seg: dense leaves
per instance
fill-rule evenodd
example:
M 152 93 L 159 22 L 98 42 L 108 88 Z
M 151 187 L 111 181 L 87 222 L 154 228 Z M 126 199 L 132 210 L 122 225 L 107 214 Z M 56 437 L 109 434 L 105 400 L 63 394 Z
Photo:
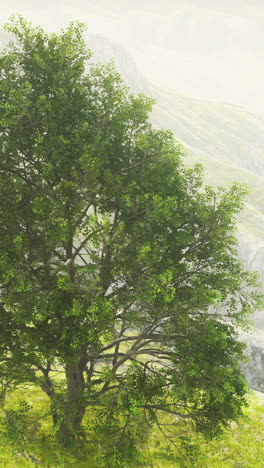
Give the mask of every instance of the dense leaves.
M 245 189 L 237 183 L 228 191 L 203 186 L 201 166 L 187 169 L 182 162 L 183 149 L 170 132 L 153 129 L 147 118 L 153 102 L 143 96 L 131 95 L 112 65 L 102 66 L 91 65 L 83 37 L 85 27 L 75 23 L 59 34 L 48 35 L 40 28 L 35 28 L 20 18 L 14 18 L 6 27 L 16 38 L 0 55 L 0 198 L 1 202 L 0 227 L 1 328 L 0 332 L 1 378 L 10 380 L 15 385 L 32 381 L 50 396 L 54 423 L 64 444 L 78 434 L 87 406 L 95 409 L 91 426 L 95 431 L 112 433 L 119 446 L 133 445 L 132 434 L 134 425 L 157 421 L 160 413 L 171 413 L 172 418 L 191 418 L 199 429 L 211 434 L 240 415 L 246 389 L 239 367 L 244 347 L 239 343 L 236 330 L 260 302 L 255 276 L 246 272 L 237 257 L 235 231 L 235 216 L 242 209 Z M 63 372 L 64 381 L 56 382 L 56 371 Z

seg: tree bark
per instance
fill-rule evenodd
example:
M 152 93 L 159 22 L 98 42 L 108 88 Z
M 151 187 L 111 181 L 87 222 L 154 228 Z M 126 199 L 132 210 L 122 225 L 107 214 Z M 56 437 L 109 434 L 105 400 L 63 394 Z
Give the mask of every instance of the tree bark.
M 67 393 L 62 416 L 57 435 L 58 435 L 58 439 L 63 446 L 67 447 L 76 442 L 80 433 L 81 425 L 85 412 L 84 391 L 85 383 L 82 369 L 80 369 L 79 363 L 72 363 L 66 367 Z

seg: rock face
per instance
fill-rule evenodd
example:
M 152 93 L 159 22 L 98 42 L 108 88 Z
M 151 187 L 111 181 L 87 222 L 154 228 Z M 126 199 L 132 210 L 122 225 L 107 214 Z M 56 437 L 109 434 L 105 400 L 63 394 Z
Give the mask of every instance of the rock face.
M 93 61 L 107 62 L 114 57 L 117 68 L 133 92 L 143 93 L 156 99 L 158 104 L 154 108 L 151 118 L 154 125 L 159 128 L 170 128 L 178 139 L 182 141 L 187 149 L 186 163 L 190 165 L 201 162 L 204 166 L 206 182 L 212 185 L 228 186 L 235 181 L 247 184 L 250 189 L 246 207 L 238 220 L 239 253 L 244 262 L 247 269 L 259 271 L 264 289 L 264 241 L 263 237 L 264 227 L 264 119 L 247 111 L 241 107 L 189 98 L 167 90 L 154 87 L 141 75 L 132 59 L 120 45 L 101 36 L 90 35 L 87 39 L 88 47 L 94 52 Z M 264 391 L 264 331 L 264 312 L 258 311 L 254 317 L 257 329 L 255 333 L 249 335 L 245 338 L 248 343 L 247 350 L 251 360 L 243 366 L 249 385 L 256 390 Z M 0 33 L 0 47 L 8 42 L 8 35 Z
M 264 392 L 264 330 L 256 330 L 256 331 L 244 337 L 247 343 L 246 353 L 248 357 L 248 361 L 242 364 L 242 370 L 246 378 L 248 384 L 251 389 L 259 391 Z

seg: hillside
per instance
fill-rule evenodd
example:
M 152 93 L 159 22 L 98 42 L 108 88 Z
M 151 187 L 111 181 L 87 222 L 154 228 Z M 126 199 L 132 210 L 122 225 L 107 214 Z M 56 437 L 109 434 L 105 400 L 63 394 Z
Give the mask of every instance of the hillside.
M 227 186 L 235 181 L 247 184 L 250 190 L 246 207 L 239 219 L 240 253 L 247 267 L 253 270 L 258 270 L 264 283 L 264 271 L 263 267 L 264 255 L 263 229 L 264 225 L 264 195 L 262 190 L 264 179 L 264 119 L 250 112 L 243 108 L 225 103 L 219 103 L 190 98 L 165 89 L 155 87 L 142 76 L 132 59 L 121 45 L 99 36 L 89 36 L 88 45 L 94 53 L 93 57 L 94 61 L 107 61 L 114 58 L 118 69 L 131 89 L 136 92 L 142 92 L 156 99 L 151 118 L 154 125 L 159 128 L 171 129 L 177 138 L 186 146 L 187 152 L 186 164 L 200 163 L 204 164 L 206 182 L 215 185 Z
M 264 290 L 264 242 L 263 238 L 264 226 L 264 195 L 263 191 L 264 177 L 264 119 L 241 107 L 228 104 L 191 98 L 166 89 L 156 87 L 142 76 L 133 60 L 122 46 L 99 36 L 90 36 L 88 43 L 94 53 L 94 61 L 107 61 L 113 57 L 119 71 L 129 86 L 133 91 L 143 93 L 156 99 L 157 104 L 153 108 L 151 119 L 154 125 L 159 128 L 171 129 L 175 135 L 186 147 L 186 163 L 190 165 L 197 163 L 203 163 L 206 183 L 213 185 L 228 186 L 236 181 L 247 185 L 250 191 L 248 196 L 246 205 L 238 220 L 239 253 L 244 262 L 247 269 L 258 271 Z M 247 341 L 247 353 L 250 360 L 242 366 L 250 388 L 264 392 L 264 311 L 257 311 L 253 316 L 257 331 L 252 326 L 252 331 L 242 338 Z

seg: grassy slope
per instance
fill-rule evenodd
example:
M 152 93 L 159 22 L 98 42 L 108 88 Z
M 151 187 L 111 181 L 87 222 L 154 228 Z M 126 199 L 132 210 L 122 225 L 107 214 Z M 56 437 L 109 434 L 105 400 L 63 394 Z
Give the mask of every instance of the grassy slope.
M 264 119 L 253 114 L 240 107 L 189 98 L 167 90 L 151 87 L 151 93 L 157 100 L 157 104 L 154 108 L 152 119 L 155 126 L 159 128 L 170 128 L 179 140 L 183 142 L 187 149 L 186 161 L 188 165 L 203 163 L 206 183 L 211 185 L 230 186 L 234 181 L 246 184 L 250 190 L 246 206 L 238 220 L 241 257 L 245 260 L 246 268 L 259 271 L 264 285 L 264 274 L 263 270 L 264 252 L 263 232 L 264 228 Z
M 264 216 L 264 197 L 263 193 L 264 171 L 264 120 L 241 108 L 225 104 L 221 104 L 183 97 L 175 93 L 154 88 L 152 94 L 157 97 L 157 104 L 154 108 L 152 120 L 155 125 L 160 128 L 170 128 L 174 133 L 187 147 L 188 152 L 187 163 L 204 163 L 206 179 L 212 184 L 228 185 L 234 181 L 248 184 L 251 190 L 249 204 L 260 212 Z
M 142 449 L 146 460 L 132 467 L 144 466 L 146 468 L 170 468 L 174 467 L 185 468 L 263 468 L 264 464 L 264 398 L 262 394 L 251 394 L 249 398 L 250 406 L 245 410 L 245 415 L 238 424 L 232 422 L 231 429 L 225 431 L 222 437 L 217 440 L 207 442 L 200 436 L 195 435 L 189 426 L 183 425 L 178 425 L 173 429 L 177 446 L 179 442 L 179 436 L 185 436 L 184 442 L 186 449 L 185 455 L 182 446 L 180 452 L 172 444 L 168 446 L 160 432 L 156 430 L 152 432 L 147 446 Z M 3 425 L 1 426 L 0 439 L 1 448 L 0 455 L 0 467 L 10 468 L 40 466 L 52 468 L 83 468 L 97 468 L 98 464 L 92 454 L 99 453 L 95 440 L 87 444 L 87 452 L 82 454 L 82 458 L 59 450 L 55 442 L 50 427 L 51 423 L 50 416 L 34 425 L 28 426 L 24 433 L 26 437 L 18 442 L 8 439 L 3 432 Z M 17 408 L 20 401 L 27 400 L 27 402 L 34 401 L 34 414 L 30 416 L 33 420 L 48 410 L 48 401 L 41 393 L 32 388 L 27 390 L 14 392 L 9 402 L 9 408 Z M 192 436 L 192 442 L 187 438 Z M 127 464 L 122 468 L 129 468 Z M 181 461 L 178 460 L 181 453 Z

